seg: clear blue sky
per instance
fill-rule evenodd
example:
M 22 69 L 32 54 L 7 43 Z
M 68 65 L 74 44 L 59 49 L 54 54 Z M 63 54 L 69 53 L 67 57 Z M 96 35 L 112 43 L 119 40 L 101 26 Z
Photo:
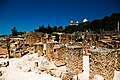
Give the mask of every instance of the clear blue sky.
M 14 26 L 16 27 L 18 31 L 32 31 L 37 28 L 41 25 L 45 25 L 46 27 L 49 23 L 51 27 L 52 26 L 56 25 L 57 26 L 61 26 L 65 27 L 65 26 L 69 25 L 69 23 L 72 19 L 74 22 L 77 21 L 82 22 L 83 19 L 86 18 L 90 21 L 94 20 L 95 19 L 101 19 L 105 16 L 109 16 L 113 13 L 120 13 L 120 1 L 118 0 L 0 0 L 0 35 L 5 34 L 11 34 L 11 30 Z

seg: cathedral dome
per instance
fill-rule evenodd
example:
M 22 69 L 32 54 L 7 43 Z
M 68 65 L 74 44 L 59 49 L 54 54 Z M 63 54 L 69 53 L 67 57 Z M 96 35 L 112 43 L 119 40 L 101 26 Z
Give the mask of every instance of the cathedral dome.
M 83 18 L 83 22 L 87 22 L 89 21 L 85 18 L 84 20 Z

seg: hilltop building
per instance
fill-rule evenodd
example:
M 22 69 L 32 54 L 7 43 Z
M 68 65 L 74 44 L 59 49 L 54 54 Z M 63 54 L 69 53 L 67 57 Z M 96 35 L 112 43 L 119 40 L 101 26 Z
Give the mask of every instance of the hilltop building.
M 70 24 L 71 26 L 75 24 L 74 23 L 73 21 L 70 21 Z
M 76 20 L 76 26 L 80 25 L 79 24 L 78 20 L 77 22 Z
M 83 18 L 83 22 L 87 22 L 89 21 L 85 18 L 84 20 Z
M 70 26 L 76 25 L 77 26 L 80 24 L 78 23 L 80 22 L 76 21 L 75 25 L 73 21 L 70 21 Z
M 75 21 L 77 22 L 74 24 L 74 21 L 70 21 L 70 26 L 76 25 L 77 27 L 79 25 L 79 21 Z M 85 23 L 83 22 L 88 22 L 88 21 L 85 17 L 82 22 Z

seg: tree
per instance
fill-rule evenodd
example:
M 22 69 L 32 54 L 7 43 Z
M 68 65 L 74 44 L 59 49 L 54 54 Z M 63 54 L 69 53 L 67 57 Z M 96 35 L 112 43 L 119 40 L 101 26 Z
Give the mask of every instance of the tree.
M 44 25 L 40 26 L 39 25 L 39 29 L 34 29 L 35 32 L 41 32 L 46 33 L 46 27 L 45 29 Z
M 39 29 L 35 29 L 35 32 L 40 31 L 42 31 L 44 33 L 44 29 L 46 34 L 47 33 L 50 34 L 53 32 L 60 32 L 71 33 L 79 31 L 80 32 L 81 31 L 85 32 L 86 30 L 96 32 L 94 33 L 98 32 L 99 33 L 101 31 L 114 31 L 118 28 L 117 27 L 118 20 L 120 23 L 120 13 L 114 13 L 110 16 L 106 16 L 102 19 L 96 19 L 90 22 L 88 21 L 89 22 L 84 22 L 80 23 L 76 26 L 77 25 L 74 25 L 70 26 L 72 25 L 67 26 L 63 29 L 62 25 L 61 27 L 60 25 L 57 29 L 57 26 L 54 26 L 52 29 L 48 23 L 48 27 L 45 27 L 45 29 L 44 28 L 44 26 L 40 26 Z
M 57 30 L 57 32 L 63 32 L 63 27 L 61 26 L 59 26 Z
M 17 31 L 16 27 L 13 27 L 13 29 L 11 29 L 12 33 L 12 36 L 17 36 Z
M 44 26 L 43 24 L 41 28 L 41 29 L 44 34 L 46 31 L 45 27 Z
M 57 30 L 57 26 L 54 26 L 53 28 L 53 32 L 56 32 Z
M 52 34 L 52 32 L 53 32 L 51 27 L 48 23 L 47 32 L 48 34 Z

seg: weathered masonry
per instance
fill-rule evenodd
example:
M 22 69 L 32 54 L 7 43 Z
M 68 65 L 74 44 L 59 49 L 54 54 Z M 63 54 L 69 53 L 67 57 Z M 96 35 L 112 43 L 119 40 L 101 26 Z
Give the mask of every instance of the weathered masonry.
M 72 76 L 82 73 L 82 58 L 83 56 L 82 51 L 82 47 L 80 46 L 68 46 L 67 48 L 66 55 L 66 59 L 67 65 L 66 66 L 68 73 L 68 78 L 71 79 L 74 77 Z
M 118 55 L 115 49 L 100 48 L 97 48 L 93 50 L 90 50 L 90 54 L 91 52 L 90 57 L 90 80 L 93 80 L 95 75 L 99 75 L 103 77 L 104 77 L 105 80 L 113 80 L 114 75 L 114 71 L 116 70 L 120 71 L 120 70 L 119 66 L 120 62 L 119 60 L 120 59 L 119 55 L 120 57 L 119 53 Z M 119 58 L 118 60 L 118 56 Z

